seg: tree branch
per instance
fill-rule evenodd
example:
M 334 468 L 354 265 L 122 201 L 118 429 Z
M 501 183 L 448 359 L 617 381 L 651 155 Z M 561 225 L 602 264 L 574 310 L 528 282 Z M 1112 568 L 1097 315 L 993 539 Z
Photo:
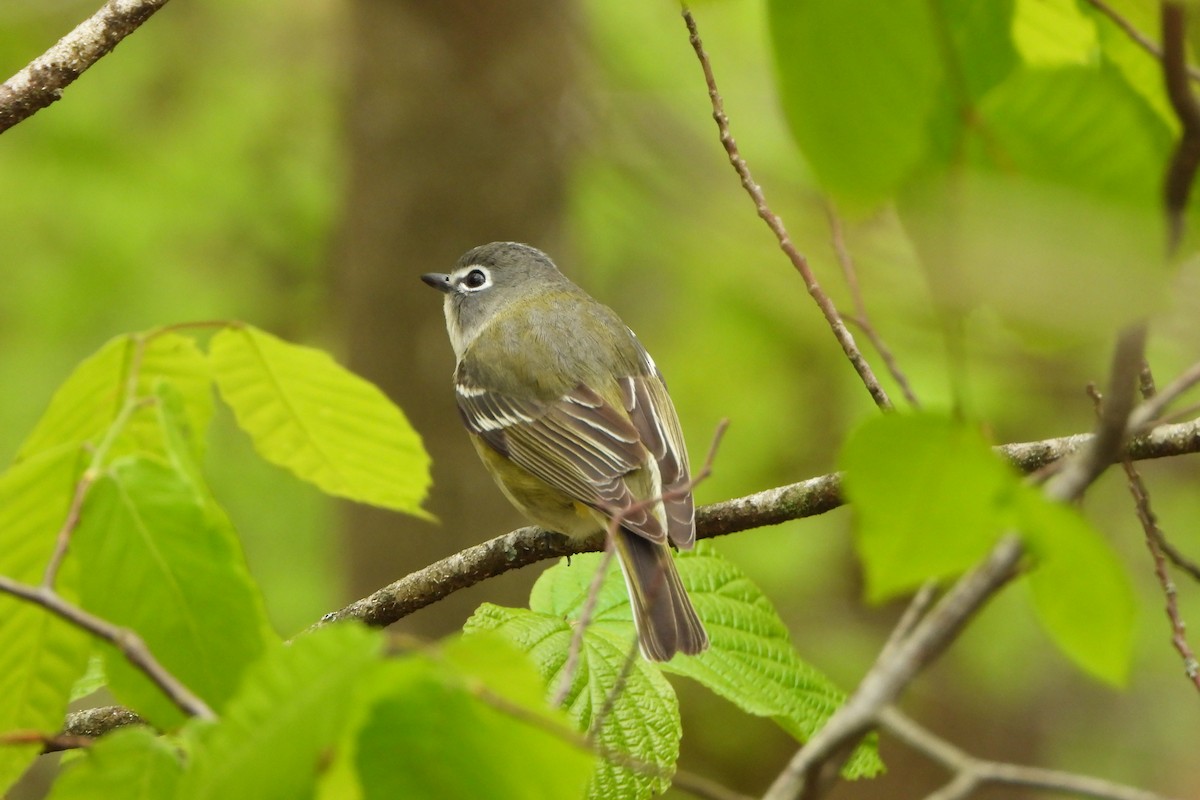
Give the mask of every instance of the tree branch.
M 754 180 L 747 163 L 740 153 L 731 131 L 721 96 L 716 84 L 709 57 L 704 49 L 693 17 L 686 4 L 681 11 L 689 33 L 689 38 L 703 71 L 713 111 L 712 116 L 718 127 L 721 142 L 743 187 L 754 203 L 758 215 L 768 226 L 777 239 L 780 247 L 804 281 L 807 291 L 816 303 L 848 359 L 878 406 L 884 410 L 891 410 L 892 403 L 853 338 L 832 301 L 821 288 L 806 259 L 795 247 L 780 217 L 769 208 L 761 188 Z
M 163 6 L 168 0 L 109 0 L 93 16 L 81 23 L 52 47 L 0 86 L 0 133 L 8 129 L 61 98 L 64 89 Z
M 379 627 L 386 626 L 461 589 L 467 588 L 491 577 L 547 559 L 603 550 L 606 538 L 602 532 L 586 539 L 574 539 L 536 527 L 524 527 L 465 549 L 421 569 L 341 609 L 327 614 L 312 627 L 352 618 Z M 840 473 L 832 473 L 698 508 L 697 512 L 698 538 L 710 538 L 823 514 L 843 505 Z M 1123 451 L 1133 460 L 1160 458 L 1200 452 L 1200 420 L 1161 426 L 1129 442 Z M 1025 474 L 1073 454 L 1090 443 L 1095 434 L 1079 434 L 1040 441 L 1008 444 L 993 449 Z
M 1163 57 L 1163 51 L 1156 42 L 1137 28 L 1103 0 L 1085 0 L 1110 20 L 1120 29 L 1136 44 L 1156 59 L 1160 61 Z M 1187 71 L 1189 77 L 1193 80 L 1200 80 L 1200 70 L 1192 66 L 1188 66 Z
M 764 800 L 816 799 L 821 797 L 838 777 L 842 765 L 862 736 L 874 726 L 881 711 L 895 701 L 917 674 L 945 650 L 977 612 L 1014 576 L 1025 550 L 1019 537 L 1011 533 L 1001 539 L 983 562 L 959 579 L 901 642 L 888 644 L 847 701 L 793 757 L 764 796 Z M 1063 501 L 1075 500 L 1120 453 L 1143 359 L 1145 328 L 1139 325 L 1119 334 L 1110 369 L 1109 396 L 1101 414 L 1096 433 L 1047 484 L 1044 491 L 1052 499 Z
M 951 782 L 926 799 L 949 800 L 968 796 L 971 792 L 986 785 L 1012 786 L 1064 793 L 1104 800 L 1167 800 L 1158 794 L 1083 775 L 980 759 L 969 754 L 924 728 L 894 707 L 890 707 L 879 713 L 878 722 L 882 728 L 905 744 L 951 771 L 955 777 Z
M 134 631 L 117 626 L 68 602 L 46 586 L 28 586 L 0 574 L 0 591 L 37 605 L 73 625 L 115 646 L 129 661 L 146 675 L 178 707 L 187 715 L 216 720 L 216 715 L 203 700 L 193 693 L 158 662 L 144 642 Z
M 826 199 L 825 206 L 826 215 L 836 259 L 841 267 L 844 278 L 851 295 L 855 316 L 850 319 L 864 334 L 883 360 L 886 367 L 907 401 L 913 407 L 918 409 L 921 405 L 907 378 L 894 355 L 870 320 L 859 282 L 853 258 L 846 244 L 842 221 L 832 201 Z

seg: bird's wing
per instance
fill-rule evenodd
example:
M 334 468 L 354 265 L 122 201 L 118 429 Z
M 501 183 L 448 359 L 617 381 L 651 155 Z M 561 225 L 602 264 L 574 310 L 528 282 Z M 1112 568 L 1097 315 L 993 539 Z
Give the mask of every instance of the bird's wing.
M 690 483 L 689 464 L 680 424 L 672 402 L 660 374 L 656 370 L 652 373 L 626 377 L 619 379 L 626 411 L 639 436 L 640 440 L 656 461 L 661 483 L 661 494 L 667 525 L 667 536 L 676 546 L 686 549 L 693 547 L 695 539 L 694 504 Z
M 641 373 L 619 379 L 626 413 L 638 432 L 640 439 L 657 463 L 669 539 L 679 548 L 690 549 L 695 543 L 695 518 L 688 456 L 680 422 L 664 380 L 652 358 L 631 331 L 631 335 L 641 362 Z
M 665 542 L 666 533 L 652 505 L 639 503 L 626 480 L 626 475 L 657 463 L 643 443 L 641 432 L 625 410 L 609 404 L 593 389 L 582 383 L 554 401 L 522 400 L 474 383 L 462 368 L 456 374 L 456 396 L 459 410 L 468 429 L 482 438 L 491 448 L 560 492 L 610 517 L 622 513 L 622 526 L 652 541 Z

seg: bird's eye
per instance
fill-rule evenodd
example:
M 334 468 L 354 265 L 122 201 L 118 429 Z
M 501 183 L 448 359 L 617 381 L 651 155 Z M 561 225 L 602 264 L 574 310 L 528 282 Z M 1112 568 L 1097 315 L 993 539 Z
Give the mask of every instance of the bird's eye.
M 488 275 L 484 270 L 476 268 L 469 271 L 462 280 L 462 285 L 469 290 L 476 290 L 484 287 L 488 282 Z

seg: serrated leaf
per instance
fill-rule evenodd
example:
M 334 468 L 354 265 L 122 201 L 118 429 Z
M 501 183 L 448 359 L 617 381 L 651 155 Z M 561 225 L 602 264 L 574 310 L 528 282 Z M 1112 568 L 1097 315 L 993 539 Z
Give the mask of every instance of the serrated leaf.
M 850 435 L 843 448 L 839 465 L 846 471 L 844 489 L 856 515 L 856 545 L 863 562 L 868 599 L 875 603 L 916 587 L 928 580 L 956 576 L 983 558 L 1012 520 L 1011 501 L 1019 486 L 1014 472 L 993 453 L 979 431 L 941 415 L 927 414 L 891 414 L 870 419 Z
M 192 722 L 185 732 L 192 744 L 192 758 L 177 795 L 180 800 L 201 800 L 240 797 L 268 800 L 311 796 L 326 752 L 341 736 L 347 719 L 352 715 L 356 693 L 375 671 L 383 637 L 353 622 L 322 627 L 287 644 L 274 644 L 260 661 L 246 670 L 244 681 L 217 723 Z
M 1049 501 L 1039 492 L 1028 490 L 1021 495 L 1022 526 L 1031 552 L 1038 560 L 1028 576 L 1039 621 L 1061 650 L 1084 670 L 1106 682 L 1119 686 L 1126 682 L 1133 650 L 1135 603 L 1129 576 L 1110 546 L 1075 509 Z
M 527 658 L 498 637 L 478 636 L 448 643 L 440 656 L 414 656 L 387 667 L 388 692 L 377 702 L 358 737 L 356 760 L 365 798 L 430 797 L 451 800 L 482 797 L 553 800 L 582 797 L 592 768 L 592 754 L 570 740 L 574 735 L 565 714 L 553 712 L 545 704 L 542 682 Z M 445 748 L 445 742 L 455 742 L 452 749 Z
M 429 459 L 418 436 L 401 411 L 377 387 L 336 364 L 330 356 L 318 350 L 289 343 L 248 325 L 224 329 L 211 339 L 211 356 L 220 393 L 233 410 L 238 423 L 250 436 L 258 452 L 270 462 L 286 468 L 329 494 L 404 512 L 427 519 L 429 515 L 420 508 L 430 484 Z
M 603 752 L 624 754 L 624 758 L 598 758 L 588 791 L 590 798 L 648 798 L 667 790 L 675 767 L 681 732 L 676 694 L 658 669 L 632 651 L 631 631 L 622 626 L 612 627 L 601 624 L 588 626 L 565 707 L 579 731 L 590 731 L 596 724 L 598 714 L 606 707 L 628 655 L 634 653 L 630 669 L 620 692 L 611 698 L 611 708 L 602 722 L 596 738 Z M 484 604 L 471 617 L 464 629 L 469 632 L 493 631 L 510 640 L 530 656 L 546 684 L 548 694 L 553 694 L 562 678 L 572 635 L 570 624 L 560 616 Z M 626 762 L 627 758 L 642 766 L 636 771 Z
M 794 137 L 825 189 L 844 202 L 868 206 L 889 198 L 924 158 L 930 148 L 930 128 L 946 86 L 933 7 L 922 0 L 896 0 L 882 4 L 868 0 L 773 0 L 768 5 L 772 49 L 779 76 L 781 100 Z
M 271 635 L 260 596 L 246 568 L 235 533 L 220 510 L 203 502 L 185 474 L 157 462 L 129 456 L 112 465 L 91 489 L 71 550 L 82 565 L 81 598 L 86 609 L 116 624 L 136 630 L 159 661 L 195 693 L 219 710 L 236 690 L 246 667 L 258 658 Z M 160 726 L 170 727 L 183 719 L 180 711 L 119 654 L 108 657 L 109 687 L 126 703 Z
M 153 731 L 142 727 L 129 727 L 107 734 L 67 767 L 56 781 L 47 800 L 108 800 L 119 797 L 123 800 L 161 800 L 174 796 L 183 769 L 176 748 Z
M 202 453 L 205 433 L 213 411 L 211 384 L 206 358 L 191 338 L 174 334 L 159 334 L 146 339 L 139 359 L 134 358 L 138 340 L 148 334 L 126 334 L 112 339 L 93 355 L 81 362 L 55 393 L 48 409 L 19 450 L 17 460 L 24 459 L 49 448 L 99 441 L 116 418 L 125 400 L 130 371 L 136 363 L 138 372 L 137 397 L 151 396 L 159 384 L 166 382 L 174 386 L 181 398 L 189 443 L 195 453 Z M 122 446 L 114 449 L 114 454 L 137 451 L 162 452 L 160 430 L 154 422 L 152 409 L 142 407 L 133 414 Z
M 73 682 L 83 673 L 92 642 L 84 632 L 30 603 L 0 593 L 0 731 L 27 729 L 51 732 L 60 728 Z M 65 446 L 39 452 L 0 474 L 0 574 L 27 584 L 38 584 L 53 551 L 57 533 L 65 518 L 82 465 L 78 448 Z M 6 791 L 40 753 L 39 745 L 19 746 L 0 746 L 0 795 Z M 74 591 L 75 573 L 68 563 L 59 574 L 58 588 L 70 597 Z
M 786 629 L 767 599 L 738 568 L 718 555 L 709 543 L 700 543 L 695 550 L 678 555 L 676 562 L 682 581 L 710 635 L 710 649 L 698 657 L 678 656 L 668 663 L 654 665 L 637 657 L 634 668 L 675 673 L 693 678 L 749 713 L 772 718 L 801 742 L 817 730 L 846 698 L 826 677 L 800 660 L 789 641 Z M 570 644 L 572 620 L 579 619 L 601 556 L 587 553 L 552 567 L 534 584 L 529 612 L 484 604 L 468 622 L 466 631 L 495 630 L 511 639 L 534 659 L 553 692 L 557 688 Z M 595 600 L 592 620 L 583 638 L 587 667 L 581 666 L 569 697 L 578 701 L 584 681 L 597 707 L 604 702 L 604 686 L 610 686 L 635 640 L 626 592 L 619 571 L 611 567 Z M 627 774 L 613 768 L 597 785 L 619 797 L 626 791 L 648 791 L 654 787 L 653 776 Z M 849 778 L 876 774 L 882 767 L 873 741 L 858 749 L 843 772 Z M 673 694 L 668 705 L 635 697 L 636 704 L 667 714 L 677 723 Z M 660 770 L 673 769 L 673 761 L 655 762 Z
M 748 713 L 771 718 L 801 743 L 811 737 L 845 701 L 846 697 L 826 676 L 800 659 L 790 641 L 788 630 L 767 597 L 736 565 L 720 556 L 710 543 L 701 542 L 694 550 L 680 553 L 676 561 L 682 581 L 709 633 L 710 649 L 696 657 L 680 656 L 660 665 L 664 671 L 690 677 Z M 842 770 L 843 777 L 850 779 L 874 776 L 883 770 L 874 736 L 855 751 Z

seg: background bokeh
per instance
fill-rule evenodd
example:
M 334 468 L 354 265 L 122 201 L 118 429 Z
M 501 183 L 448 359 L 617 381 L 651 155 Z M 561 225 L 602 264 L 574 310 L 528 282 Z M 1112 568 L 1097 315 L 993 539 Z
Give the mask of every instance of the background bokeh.
M 237 524 L 275 624 L 286 634 L 431 560 L 520 524 L 475 462 L 453 409 L 440 299 L 416 281 L 421 272 L 446 269 L 467 248 L 492 239 L 521 239 L 548 249 L 567 273 L 621 313 L 648 346 L 669 380 L 696 461 L 721 417 L 732 420 L 712 479 L 696 490 L 703 503 L 831 472 L 846 431 L 876 412 L 794 273 L 741 191 L 716 137 L 703 80 L 673 3 L 530 0 L 501 4 L 312 0 L 205 0 L 171 3 L 66 92 L 64 100 L 0 136 L 0 456 L 9 459 L 71 367 L 115 334 L 185 320 L 240 317 L 292 340 L 324 346 L 384 387 L 414 420 L 436 462 L 430 507 L 442 526 L 334 504 L 257 459 L 227 418 L 219 421 L 208 457 L 209 478 Z M 1067 663 L 1038 631 L 1021 585 L 999 596 L 941 662 L 915 683 L 902 704 L 918 719 L 978 755 L 1083 771 L 1181 796 L 1198 794 L 1200 767 L 1194 756 L 1200 708 L 1172 648 L 1160 596 L 1123 483 L 1109 474 L 1089 493 L 1085 510 L 1124 555 L 1139 591 L 1139 644 L 1130 687 L 1121 693 L 1097 684 Z M 802 655 L 849 689 L 866 670 L 901 609 L 864 607 L 852 547 L 851 512 L 844 510 L 718 542 L 775 600 Z M 824 207 L 778 109 L 762 2 L 729 0 L 696 9 L 740 146 L 777 212 L 839 306 L 851 307 L 832 249 Z M 1085 430 L 1093 417 L 1083 386 L 1103 377 L 1109 341 L 1013 327 L 981 311 L 966 319 L 965 404 L 996 441 L 1029 440 Z M 946 407 L 953 382 L 922 272 L 896 219 L 884 213 L 845 222 L 868 309 L 926 406 Z M 762 792 L 796 746 L 769 722 L 750 718 L 695 686 L 679 681 L 684 719 L 684 766 L 748 793 Z M 0 71 L 10 75 L 95 9 L 91 2 L 10 0 L 0 7 Z M 1150 355 L 1161 381 L 1200 356 L 1196 269 L 1185 266 L 1168 309 L 1155 324 Z M 1200 468 L 1195 458 L 1143 466 L 1164 528 L 1185 549 L 1196 553 Z M 454 630 L 481 600 L 520 604 L 538 570 L 531 567 L 420 612 L 403 625 L 431 638 Z M 838 788 L 838 797 L 918 797 L 944 780 L 940 770 L 885 740 L 890 774 L 877 783 Z M 1200 620 L 1200 592 L 1185 583 L 1180 598 L 1185 619 Z

